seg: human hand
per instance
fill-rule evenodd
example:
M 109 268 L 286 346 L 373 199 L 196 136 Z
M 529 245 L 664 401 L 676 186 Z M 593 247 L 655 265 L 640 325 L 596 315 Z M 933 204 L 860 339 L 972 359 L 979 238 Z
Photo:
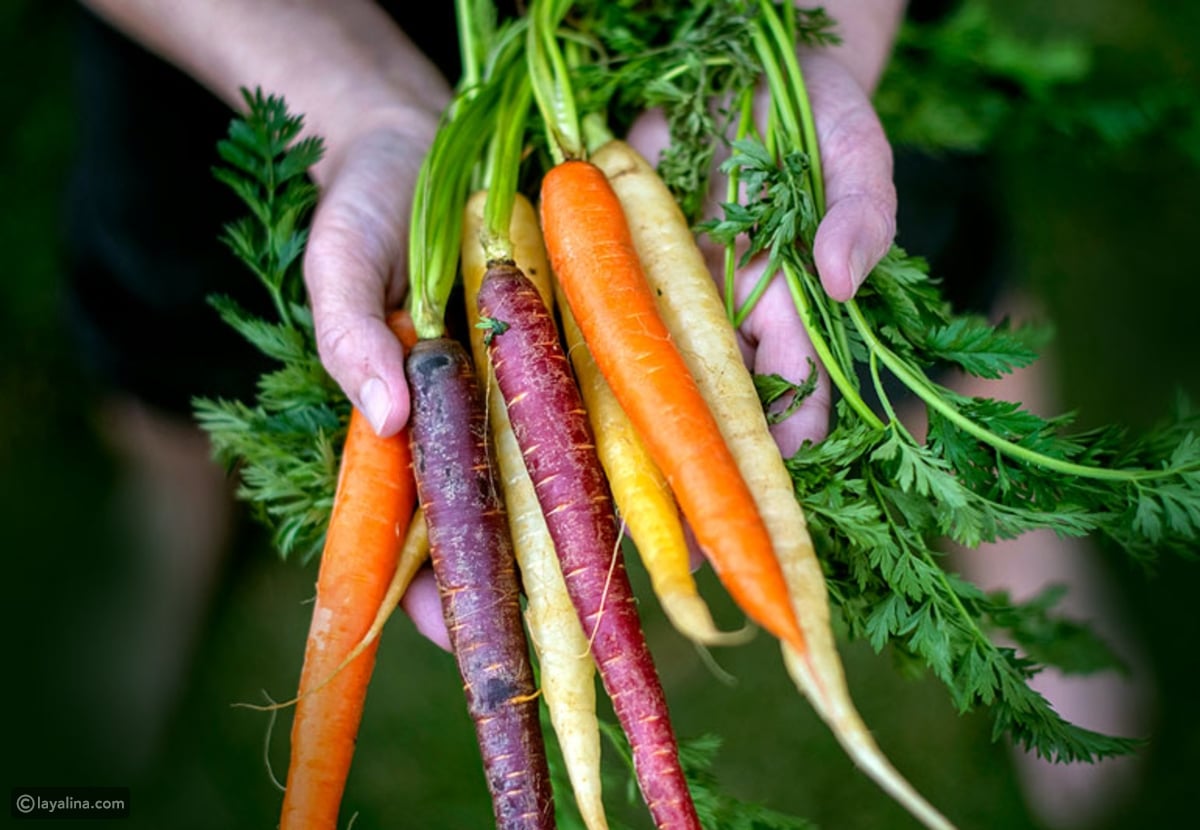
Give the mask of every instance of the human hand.
M 410 408 L 402 346 L 385 322 L 387 311 L 399 307 L 407 290 L 407 245 L 413 193 L 418 171 L 436 127 L 436 118 L 418 119 L 400 113 L 375 116 L 354 135 L 335 147 L 313 172 L 321 191 L 304 258 L 304 272 L 321 361 L 334 379 L 380 435 L 393 435 L 407 423 Z
M 851 298 L 894 239 L 897 202 L 892 176 L 892 151 L 862 83 L 840 57 L 825 52 L 800 55 L 813 112 L 824 174 L 827 208 L 817 230 L 812 251 L 817 273 L 826 292 L 837 301 Z M 830 383 L 807 336 L 785 281 L 774 278 L 739 328 L 738 337 L 747 366 L 756 374 L 776 374 L 794 383 L 802 383 L 814 365 L 819 377 L 813 393 L 788 417 L 771 428 L 782 453 L 790 457 L 806 440 L 820 440 L 827 432 L 832 398 Z M 668 140 L 662 113 L 651 110 L 635 122 L 626 140 L 653 162 Z M 741 305 L 764 271 L 765 255 L 738 269 L 735 278 L 735 301 Z M 700 242 L 716 280 L 723 282 L 724 250 L 703 238 Z M 717 216 L 725 190 L 723 177 L 714 177 L 708 208 L 708 216 Z M 765 112 L 766 100 L 762 97 L 759 110 Z

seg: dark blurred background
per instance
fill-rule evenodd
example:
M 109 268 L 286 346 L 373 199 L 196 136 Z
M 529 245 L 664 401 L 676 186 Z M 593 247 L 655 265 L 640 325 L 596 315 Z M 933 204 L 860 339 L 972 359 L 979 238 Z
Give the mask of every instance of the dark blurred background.
M 179 655 L 188 672 L 162 719 L 131 704 L 131 691 L 167 669 L 129 654 L 127 588 L 138 579 L 139 562 L 124 522 L 127 476 L 102 433 L 97 407 L 104 391 L 81 368 L 63 316 L 63 191 L 76 147 L 72 127 L 73 6 L 12 0 L 0 5 L 0 195 L 0 248 L 6 255 L 0 286 L 0 498 L 8 571 L 2 581 L 6 663 L 3 731 L 4 793 L 12 786 L 107 785 L 132 787 L 132 816 L 122 825 L 150 828 L 275 827 L 281 797 L 270 781 L 265 756 L 281 777 L 286 767 L 288 715 L 282 713 L 272 734 L 267 715 L 231 705 L 290 695 L 298 674 L 315 568 L 279 562 L 256 527 L 243 519 L 193 652 Z M 1164 417 L 1178 390 L 1200 394 L 1195 228 L 1200 217 L 1200 151 L 1187 158 L 1176 142 L 1152 139 L 1097 159 L 1072 140 L 1052 137 L 994 153 L 1002 189 L 998 206 L 1016 236 L 1014 273 L 1044 306 L 1055 326 L 1060 400 L 1085 426 L 1116 422 L 1143 429 Z M 645 601 L 646 624 L 683 737 L 714 731 L 725 739 L 716 773 L 728 790 L 833 828 L 904 828 L 916 825 L 852 766 L 790 685 L 767 638 L 717 658 L 735 682 L 725 683 L 665 623 L 652 601 Z M 398 615 L 385 632 L 345 803 L 360 827 L 487 827 L 490 815 L 453 664 Z M 959 716 L 936 681 L 903 678 L 888 657 L 857 643 L 844 649 L 850 685 L 866 720 L 898 767 L 964 828 L 1039 827 L 1024 801 L 1005 746 L 992 741 L 987 715 Z M 1090 828 L 1191 826 L 1200 737 L 1195 701 L 1198 565 L 1170 558 L 1147 571 L 1097 551 L 1095 566 L 1115 576 L 1157 686 L 1152 732 L 1138 761 L 1136 796 Z M 1200 6 L 1188 2 L 1080 2 L 993 4 L 1018 31 L 1078 37 L 1095 49 L 1097 77 L 1122 84 L 1199 83 Z M 707 574 L 702 585 L 721 615 L 730 613 Z M 176 159 L 178 165 L 210 166 L 212 157 Z M 635 588 L 649 597 L 647 582 L 634 565 Z

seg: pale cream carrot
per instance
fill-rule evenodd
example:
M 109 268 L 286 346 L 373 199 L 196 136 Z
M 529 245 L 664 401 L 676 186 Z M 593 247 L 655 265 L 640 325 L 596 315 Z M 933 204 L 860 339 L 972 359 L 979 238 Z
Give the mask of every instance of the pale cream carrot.
M 929 828 L 948 828 L 952 825 L 901 776 L 877 745 L 851 699 L 831 627 L 826 584 L 794 486 L 769 429 L 753 380 L 744 363 L 733 329 L 704 258 L 683 215 L 653 167 L 627 143 L 613 139 L 592 154 L 591 161 L 604 170 L 625 209 L 633 239 L 662 318 L 719 423 L 723 435 L 753 495 L 781 565 L 807 648 L 801 650 L 788 642 L 781 643 L 788 672 L 856 764 Z

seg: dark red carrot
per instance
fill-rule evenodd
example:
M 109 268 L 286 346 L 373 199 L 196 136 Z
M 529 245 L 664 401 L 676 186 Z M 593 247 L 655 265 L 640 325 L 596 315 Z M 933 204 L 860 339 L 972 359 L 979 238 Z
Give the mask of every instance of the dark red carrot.
M 517 576 L 507 520 L 493 473 L 485 407 L 470 359 L 461 343 L 445 337 L 418 341 L 406 361 L 412 401 L 411 428 L 415 478 L 429 533 L 430 554 L 453 652 L 463 680 L 468 710 L 473 720 L 498 828 L 554 828 L 554 810 L 527 640 L 521 618 Z
M 568 590 L 590 642 L 600 675 L 618 720 L 629 739 L 640 789 L 657 827 L 700 828 L 700 824 L 685 781 L 665 696 L 643 631 L 619 546 L 619 531 L 609 487 L 599 459 L 585 408 L 550 312 L 533 284 L 513 263 L 497 262 L 490 266 L 477 298 L 481 322 L 491 324 L 489 351 L 496 379 L 559 557 Z

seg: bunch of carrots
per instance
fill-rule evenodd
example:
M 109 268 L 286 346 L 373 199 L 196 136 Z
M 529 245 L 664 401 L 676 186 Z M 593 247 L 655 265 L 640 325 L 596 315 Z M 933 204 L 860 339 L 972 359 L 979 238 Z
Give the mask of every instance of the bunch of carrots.
M 607 827 L 600 784 L 600 736 L 594 679 L 598 676 L 630 745 L 640 791 L 656 827 L 702 827 L 684 775 L 667 700 L 643 631 L 620 544 L 628 532 L 666 614 L 682 634 L 703 646 L 738 644 L 757 626 L 778 639 L 788 671 L 858 764 L 929 828 L 951 825 L 889 765 L 850 701 L 830 627 L 825 585 L 800 508 L 718 290 L 681 211 L 651 164 L 618 138 L 588 128 L 575 112 L 568 64 L 556 32 L 569 3 L 535 0 L 526 14 L 501 26 L 464 22 L 467 73 L 418 180 L 412 232 L 409 302 L 389 319 L 406 350 L 413 416 L 404 433 L 386 440 L 373 434 L 358 411 L 352 412 L 317 582 L 317 596 L 295 706 L 281 828 L 335 828 L 383 622 L 426 559 L 432 565 L 498 828 L 554 828 L 555 808 L 540 717 L 543 703 L 560 746 L 579 813 L 590 830 Z M 686 529 L 752 626 L 738 632 L 717 629 L 692 575 Z M 450 303 L 463 297 L 467 331 L 450 331 Z M 537 194 L 522 194 L 517 183 L 539 159 Z

